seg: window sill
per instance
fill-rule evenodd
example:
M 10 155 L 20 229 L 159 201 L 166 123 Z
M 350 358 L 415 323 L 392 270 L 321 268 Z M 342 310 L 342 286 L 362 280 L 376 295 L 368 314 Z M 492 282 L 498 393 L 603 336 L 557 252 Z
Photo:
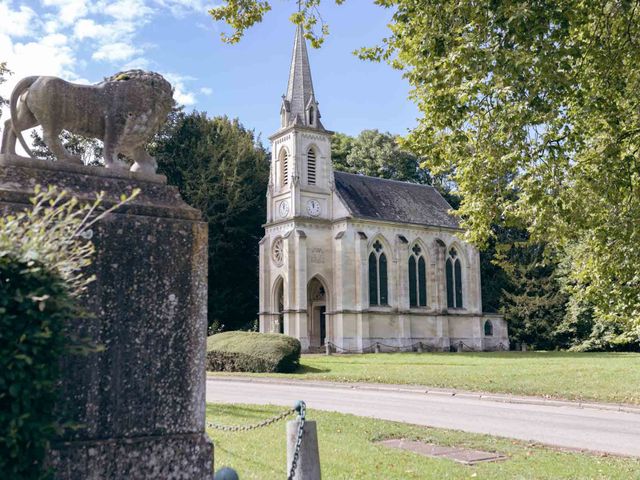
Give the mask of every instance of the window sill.
M 388 305 L 384 304 L 386 305 L 369 305 L 369 310 L 372 311 L 389 311 L 392 309 L 392 305 Z

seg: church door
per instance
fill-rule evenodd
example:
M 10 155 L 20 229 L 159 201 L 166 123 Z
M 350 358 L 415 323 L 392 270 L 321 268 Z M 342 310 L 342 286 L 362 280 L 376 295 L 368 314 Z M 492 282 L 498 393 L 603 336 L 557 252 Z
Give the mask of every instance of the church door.
M 326 336 L 326 305 L 322 305 L 324 306 L 319 307 L 320 330 L 320 342 L 321 346 L 325 346 Z
M 326 312 L 327 308 L 327 293 L 324 286 L 320 280 L 314 278 L 309 282 L 308 289 L 308 324 L 309 342 L 311 348 L 319 348 L 325 344 L 327 337 Z

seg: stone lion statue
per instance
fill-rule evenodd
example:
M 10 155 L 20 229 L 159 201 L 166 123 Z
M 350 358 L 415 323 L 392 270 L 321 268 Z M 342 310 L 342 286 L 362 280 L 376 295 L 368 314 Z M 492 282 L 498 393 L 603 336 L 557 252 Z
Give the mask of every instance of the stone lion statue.
M 154 174 L 157 166 L 155 159 L 146 152 L 145 146 L 162 125 L 172 107 L 172 86 L 159 73 L 131 70 L 116 74 L 95 85 L 74 84 L 56 77 L 42 76 L 27 77 L 18 82 L 12 93 L 10 100 L 11 118 L 5 122 L 0 153 L 14 154 L 17 140 L 30 156 L 35 157 L 22 136 L 22 131 L 40 125 L 43 131 L 43 141 L 60 162 L 81 163 L 81 159 L 70 154 L 61 143 L 59 136 L 63 130 L 88 137 L 100 139 L 104 142 L 104 160 L 106 168 L 123 169 L 129 168 L 127 163 L 122 161 L 119 155 L 133 161 L 130 171 Z

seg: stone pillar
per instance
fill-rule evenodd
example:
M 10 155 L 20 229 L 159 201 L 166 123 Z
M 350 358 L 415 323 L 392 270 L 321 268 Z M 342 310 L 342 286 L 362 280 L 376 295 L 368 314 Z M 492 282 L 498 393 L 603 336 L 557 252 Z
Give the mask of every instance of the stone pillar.
M 65 412 L 82 427 L 67 432 L 53 443 L 49 458 L 57 479 L 212 479 L 213 446 L 205 433 L 205 363 L 207 295 L 207 225 L 201 221 L 199 212 L 184 203 L 175 188 L 164 184 L 161 177 L 143 179 L 135 174 L 96 167 L 67 166 L 61 171 L 53 163 L 0 157 L 0 210 L 18 210 L 27 207 L 35 185 L 54 185 L 82 199 L 91 200 L 99 190 L 106 193 L 105 204 L 113 203 L 122 194 L 130 194 L 134 188 L 142 189 L 138 198 L 93 226 L 93 239 L 97 252 L 90 270 L 96 277 L 82 301 L 90 316 L 73 321 L 71 330 L 103 347 L 102 352 L 65 358 L 62 365 L 61 400 L 54 408 Z

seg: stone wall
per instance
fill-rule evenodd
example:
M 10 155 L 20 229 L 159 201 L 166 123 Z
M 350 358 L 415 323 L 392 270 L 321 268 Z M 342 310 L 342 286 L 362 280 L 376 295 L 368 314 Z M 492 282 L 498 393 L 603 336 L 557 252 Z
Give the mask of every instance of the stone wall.
M 118 174 L 102 168 L 76 167 L 63 171 L 41 161 L 8 159 L 0 159 L 0 208 L 14 210 L 26 207 L 35 185 L 55 185 L 80 198 L 93 199 L 98 191 L 106 192 L 106 204 L 117 201 L 121 194 L 130 194 L 135 187 L 142 191 L 137 199 L 95 225 L 92 236 L 98 252 L 91 268 L 96 277 L 83 301 L 91 316 L 75 321 L 73 331 L 104 347 L 104 351 L 84 357 L 69 357 L 64 360 L 60 402 L 55 408 L 68 413 L 82 428 L 68 431 L 54 443 L 49 459 L 59 479 L 101 479 L 118 478 L 141 479 L 211 479 L 213 469 L 213 447 L 205 433 L 205 369 L 207 270 L 207 225 L 200 220 L 200 214 L 182 201 L 176 189 L 160 182 L 144 180 L 131 173 Z

